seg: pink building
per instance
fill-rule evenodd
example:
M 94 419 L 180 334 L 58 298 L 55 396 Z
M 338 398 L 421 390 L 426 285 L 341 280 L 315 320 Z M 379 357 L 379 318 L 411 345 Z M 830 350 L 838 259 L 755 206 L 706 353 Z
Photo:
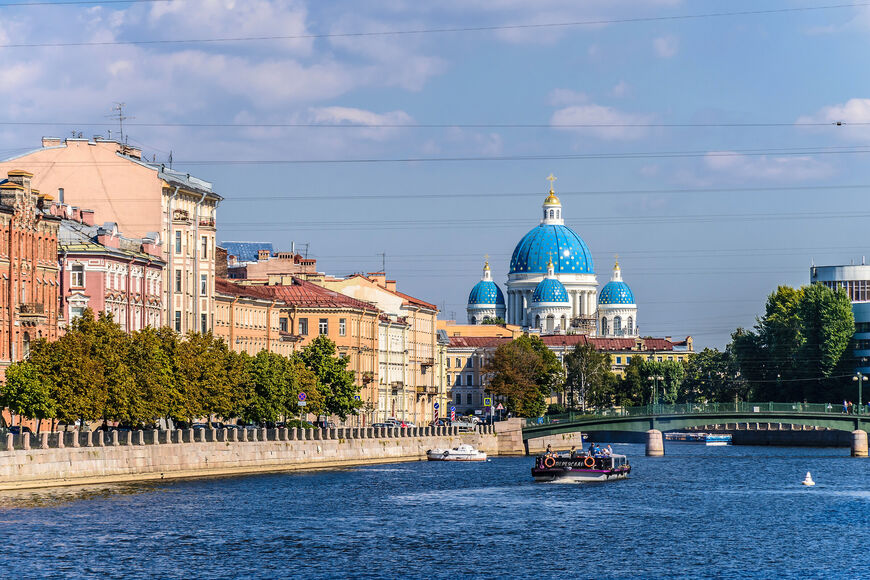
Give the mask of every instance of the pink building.
M 62 307 L 64 316 L 69 322 L 89 307 L 95 312 L 105 311 L 112 314 L 123 330 L 131 332 L 147 326 L 158 327 L 164 324 L 161 294 L 165 261 L 161 259 L 162 251 L 157 233 L 149 233 L 140 239 L 123 237 L 119 232 L 116 223 L 108 222 L 100 226 L 94 224 L 93 211 L 60 205 L 60 212 L 64 218 L 58 234 Z

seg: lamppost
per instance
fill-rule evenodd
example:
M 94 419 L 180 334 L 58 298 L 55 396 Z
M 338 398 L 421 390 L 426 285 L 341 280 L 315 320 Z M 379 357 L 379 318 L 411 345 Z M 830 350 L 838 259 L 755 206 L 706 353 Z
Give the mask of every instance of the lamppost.
M 653 405 L 658 405 L 658 381 L 663 381 L 664 377 L 660 375 L 653 375 L 648 378 L 649 381 L 653 383 L 654 388 L 653 393 Z
M 862 398 L 862 385 L 865 380 L 867 380 L 867 376 L 860 372 L 857 372 L 855 376 L 852 377 L 852 380 L 858 382 L 858 403 L 856 411 L 856 414 L 861 414 L 862 406 L 863 405 Z

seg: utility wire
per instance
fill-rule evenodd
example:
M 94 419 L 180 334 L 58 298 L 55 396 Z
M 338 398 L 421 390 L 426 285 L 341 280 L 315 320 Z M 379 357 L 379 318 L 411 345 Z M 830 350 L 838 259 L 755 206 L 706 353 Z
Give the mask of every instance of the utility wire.
M 154 122 L 137 122 L 125 123 L 129 127 L 158 128 L 315 128 L 342 129 L 404 128 L 411 129 L 443 129 L 447 128 L 488 129 L 532 129 L 613 128 L 757 128 L 855 126 L 869 126 L 870 122 L 841 120 L 826 122 L 769 122 L 723 123 L 714 122 L 702 123 L 343 123 L 311 123 L 307 122 L 269 123 L 190 122 L 184 123 Z M 16 126 L 113 127 L 117 125 L 105 122 L 59 122 L 37 121 L 0 121 L 0 126 Z
M 123 4 L 133 4 L 162 2 L 179 1 L 179 0 L 83 0 L 59 0 L 55 1 L 12 2 L 4 3 L 0 3 L 0 9 L 10 7 L 33 7 L 56 6 L 81 5 L 100 5 Z
M 341 38 L 357 38 L 435 34 L 483 32 L 510 30 L 521 30 L 610 25 L 617 24 L 690 20 L 713 18 L 768 15 L 841 9 L 870 6 L 870 2 L 853 2 L 846 3 L 799 7 L 759 10 L 753 10 L 677 15 L 641 17 L 530 24 L 457 27 L 361 32 L 256 36 L 188 39 L 151 39 L 116 41 L 51 42 L 43 43 L 19 43 L 2 45 L 0 48 L 78 47 L 132 45 L 160 45 L 266 41 Z M 5 5 L 8 6 L 23 6 L 27 3 Z M 52 4 L 46 2 L 38 5 L 47 5 Z

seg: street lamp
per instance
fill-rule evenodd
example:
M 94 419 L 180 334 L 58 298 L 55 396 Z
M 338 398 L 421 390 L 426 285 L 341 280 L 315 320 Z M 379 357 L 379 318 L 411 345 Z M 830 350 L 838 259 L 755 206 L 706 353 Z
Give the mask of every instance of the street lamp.
M 856 414 L 861 414 L 862 406 L 863 405 L 862 398 L 862 385 L 865 380 L 867 380 L 867 376 L 860 372 L 857 372 L 855 376 L 852 377 L 852 380 L 858 382 L 858 404 Z
M 663 381 L 664 377 L 660 375 L 649 376 L 648 380 L 653 383 L 654 387 L 653 394 L 653 404 L 656 405 L 658 404 L 658 381 Z

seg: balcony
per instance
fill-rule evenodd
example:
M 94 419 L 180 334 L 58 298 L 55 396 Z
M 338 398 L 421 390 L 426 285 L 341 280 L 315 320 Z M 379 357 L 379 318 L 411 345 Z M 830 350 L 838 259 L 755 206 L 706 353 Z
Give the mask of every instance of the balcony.
M 19 305 L 19 314 L 24 315 L 44 315 L 44 305 L 36 303 L 23 303 Z
M 416 391 L 418 395 L 433 395 L 437 394 L 437 388 L 434 386 L 417 386 Z
M 209 227 L 214 228 L 215 226 L 215 219 L 213 218 L 201 218 L 199 221 L 199 226 L 202 227 Z
M 187 210 L 177 209 L 173 211 L 173 221 L 180 222 L 189 222 L 189 213 Z

